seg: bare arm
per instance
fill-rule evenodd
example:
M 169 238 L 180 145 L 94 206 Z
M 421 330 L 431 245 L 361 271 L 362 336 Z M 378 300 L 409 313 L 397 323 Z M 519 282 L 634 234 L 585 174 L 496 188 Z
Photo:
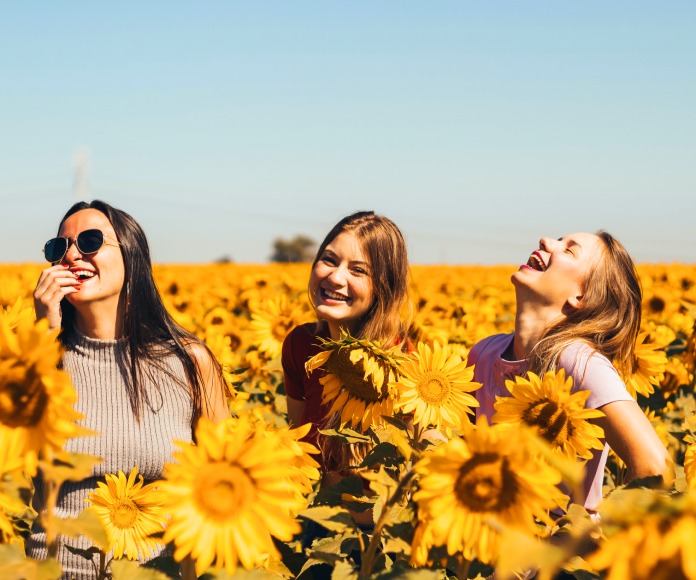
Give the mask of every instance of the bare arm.
M 222 421 L 230 416 L 229 408 L 227 402 L 227 388 L 218 366 L 208 351 L 202 344 L 196 343 L 192 343 L 188 345 L 188 350 L 193 357 L 201 375 L 203 386 L 202 416 L 216 422 Z
M 627 466 L 626 481 L 652 476 L 661 476 L 666 484 L 671 484 L 674 479 L 674 469 L 671 457 L 656 433 L 653 427 L 639 406 L 635 401 L 614 401 L 599 408 L 606 415 L 595 422 L 604 429 L 607 442 Z
M 299 400 L 288 396 L 286 397 L 287 403 L 288 424 L 289 423 L 291 427 L 299 427 L 302 423 L 302 419 L 306 403 L 304 400 Z

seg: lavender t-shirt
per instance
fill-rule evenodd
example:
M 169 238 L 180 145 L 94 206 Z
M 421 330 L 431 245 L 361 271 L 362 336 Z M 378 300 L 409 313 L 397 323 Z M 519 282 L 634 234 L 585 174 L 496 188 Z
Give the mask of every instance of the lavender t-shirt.
M 590 390 L 590 394 L 586 402 L 586 408 L 598 409 L 611 402 L 633 400 L 616 370 L 608 359 L 584 343 L 576 342 L 567 347 L 559 358 L 559 367 L 565 369 L 567 375 L 573 378 L 572 392 L 584 389 Z M 497 396 L 511 396 L 505 385 L 505 380 L 524 375 L 527 369 L 527 361 L 505 361 L 501 356 L 511 344 L 514 334 L 499 334 L 487 338 L 474 345 L 468 356 L 468 364 L 475 364 L 474 381 L 484 384 L 475 393 L 480 406 L 477 410 L 477 416 L 485 415 L 490 421 L 495 412 L 494 404 Z M 586 462 L 586 476 L 584 484 L 584 498 L 573 498 L 574 502 L 581 503 L 588 509 L 596 509 L 603 497 L 602 490 L 604 474 L 609 448 L 605 442 L 603 450 L 592 450 L 592 458 Z

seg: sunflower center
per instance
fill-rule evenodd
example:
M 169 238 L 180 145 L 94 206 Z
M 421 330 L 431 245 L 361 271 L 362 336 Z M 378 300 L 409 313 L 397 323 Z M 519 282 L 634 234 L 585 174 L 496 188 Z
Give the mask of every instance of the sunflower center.
M 455 484 L 455 494 L 460 502 L 472 511 L 479 512 L 504 510 L 516 500 L 518 488 L 514 473 L 510 470 L 507 460 L 494 453 L 482 453 L 474 456 L 462 465 L 459 475 Z
M 130 529 L 135 525 L 139 512 L 137 505 L 130 499 L 126 498 L 122 498 L 112 505 L 109 512 L 111 522 L 117 527 L 121 529 Z
M 451 384 L 447 377 L 440 372 L 430 370 L 423 373 L 418 382 L 416 387 L 420 398 L 427 403 L 435 405 L 441 405 L 447 400 L 451 392 Z
M 255 496 L 253 483 L 247 473 L 238 466 L 220 463 L 213 463 L 208 465 L 199 472 L 196 484 L 195 497 L 198 508 L 207 517 L 218 522 L 227 521 L 237 515 L 245 506 L 255 501 Z
M 4 383 L 0 383 L 0 423 L 13 428 L 22 427 L 32 427 L 39 423 L 43 415 L 49 399 L 44 386 L 32 366 L 24 372 L 24 367 L 14 367 Z
M 279 342 L 283 342 L 289 332 L 295 325 L 294 321 L 291 317 L 283 316 L 278 318 L 272 326 L 271 331 L 273 337 Z
M 564 409 L 555 402 L 547 399 L 533 402 L 523 413 L 522 417 L 525 423 L 538 427 L 541 436 L 555 446 L 559 446 L 568 441 L 573 433 L 573 428 Z
M 350 349 L 346 348 L 341 348 L 333 352 L 326 364 L 327 371 L 335 375 L 341 382 L 346 390 L 350 393 L 351 397 L 359 399 L 368 402 L 375 402 L 381 400 L 384 396 L 379 386 L 375 385 L 371 378 L 365 379 L 362 362 L 353 363 L 350 359 Z
M 657 297 L 653 297 L 648 302 L 649 306 L 649 310 L 653 313 L 657 314 L 662 313 L 665 309 L 666 305 L 665 301 L 661 298 Z

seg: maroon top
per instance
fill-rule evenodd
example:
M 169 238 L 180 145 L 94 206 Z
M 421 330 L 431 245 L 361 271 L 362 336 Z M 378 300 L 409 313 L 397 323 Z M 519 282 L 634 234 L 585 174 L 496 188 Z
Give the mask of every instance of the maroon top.
M 297 400 L 306 401 L 300 424 L 312 423 L 312 428 L 304 440 L 316 446 L 318 433 L 318 425 L 322 423 L 331 406 L 321 404 L 323 387 L 319 380 L 323 373 L 323 369 L 316 369 L 308 377 L 305 367 L 305 363 L 322 350 L 319 338 L 330 339 L 328 332 L 317 335 L 315 331 L 316 323 L 308 323 L 296 327 L 288 334 L 283 343 L 281 360 L 284 373 L 284 382 L 286 395 Z

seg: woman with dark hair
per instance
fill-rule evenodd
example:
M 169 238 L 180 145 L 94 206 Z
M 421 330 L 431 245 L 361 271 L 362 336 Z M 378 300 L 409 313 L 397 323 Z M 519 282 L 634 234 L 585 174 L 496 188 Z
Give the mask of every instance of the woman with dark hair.
M 93 469 L 92 477 L 79 482 L 67 482 L 62 486 L 56 512 L 61 517 L 77 516 L 86 506 L 84 500 L 106 473 L 129 472 L 136 465 L 146 481 L 162 478 L 164 463 L 171 461 L 175 440 L 191 440 L 196 421 L 203 416 L 219 421 L 229 415 L 225 385 L 219 365 L 209 350 L 199 339 L 176 324 L 166 310 L 155 285 L 147 240 L 141 227 L 130 215 L 101 201 L 75 203 L 61 220 L 57 237 L 48 241 L 44 248 L 45 258 L 53 264 L 41 273 L 34 295 L 37 318 L 48 318 L 51 328 L 60 328 L 59 339 L 65 348 L 62 364 L 71 377 L 78 396 L 76 409 L 84 415 L 81 424 L 98 435 L 68 440 L 67 451 L 103 457 L 104 461 Z M 94 566 L 81 557 L 71 554 L 60 541 L 58 552 L 64 576 L 79 579 L 94 578 Z M 41 560 L 47 556 L 45 531 L 36 523 L 26 548 L 28 555 Z M 39 511 L 46 506 L 41 474 L 35 480 L 34 508 Z M 86 541 L 70 541 L 72 545 L 82 548 L 90 546 Z
M 593 420 L 604 430 L 605 442 L 603 450 L 594 451 L 586 466 L 584 497 L 572 498 L 590 510 L 597 508 L 602 498 L 602 487 L 609 446 L 627 465 L 627 480 L 659 475 L 669 482 L 674 475 L 670 457 L 651 424 L 628 391 L 616 368 L 631 370 L 635 356 L 635 346 L 640 328 L 642 291 L 634 263 L 623 245 L 606 231 L 595 233 L 576 233 L 556 239 L 542 238 L 538 247 L 511 277 L 516 293 L 515 333 L 490 336 L 474 345 L 467 360 L 475 366 L 474 380 L 484 384 L 476 393 L 480 406 L 476 412 L 491 419 L 495 412 L 496 398 L 510 396 L 504 381 L 531 372 L 542 377 L 546 372 L 562 370 L 573 379 L 573 390 L 590 390 L 585 407 L 603 411 L 603 417 Z

